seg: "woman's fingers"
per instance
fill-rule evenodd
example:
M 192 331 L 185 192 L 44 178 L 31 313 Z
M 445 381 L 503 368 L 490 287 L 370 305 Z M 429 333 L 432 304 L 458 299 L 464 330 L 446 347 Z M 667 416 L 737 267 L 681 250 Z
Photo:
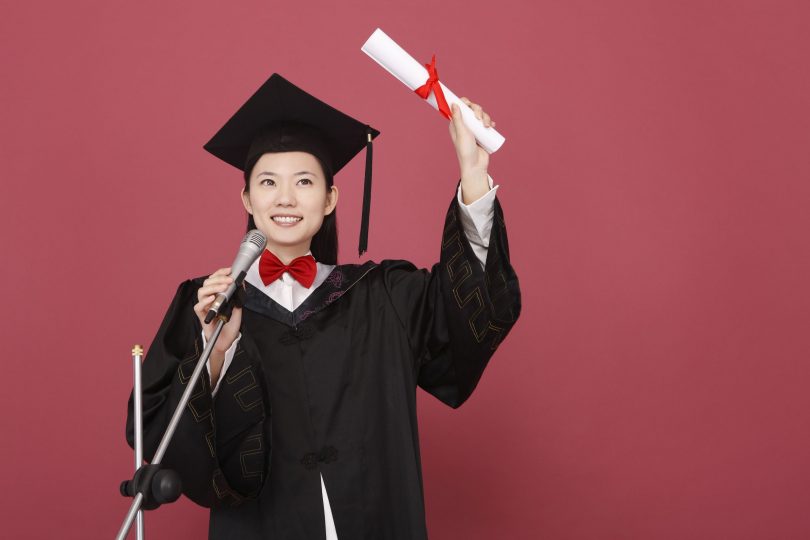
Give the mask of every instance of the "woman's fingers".
M 233 281 L 233 279 L 229 277 L 221 277 L 219 278 L 209 279 L 205 281 L 201 287 L 199 288 L 197 293 L 198 299 L 203 296 L 207 296 L 214 293 L 223 292 L 230 286 Z
M 232 282 L 234 280 L 230 276 L 224 275 L 218 276 L 212 276 L 206 279 L 203 283 L 204 287 L 206 285 Z
M 461 98 L 464 103 L 472 109 L 477 119 L 483 120 L 482 114 L 483 112 L 481 106 L 473 102 L 466 98 Z
M 201 287 L 198 291 L 198 301 L 201 301 L 202 298 L 214 295 L 225 292 L 228 288 L 228 284 L 217 284 L 209 286 Z
M 220 268 L 207 278 L 197 292 L 198 303 L 194 307 L 194 311 L 200 314 L 206 314 L 209 307 L 214 300 L 217 293 L 225 292 L 234 280 L 229 276 L 231 268 Z
M 465 97 L 461 97 L 460 100 L 472 109 L 477 119 L 478 119 L 483 123 L 485 127 L 490 127 L 495 126 L 495 122 L 491 120 L 490 115 L 486 113 L 480 105 L 473 102 Z
M 231 267 L 218 269 L 207 278 L 197 292 L 197 297 L 198 301 L 193 307 L 193 309 L 203 327 L 203 329 L 206 339 L 210 339 L 214 327 L 205 324 L 205 319 L 212 304 L 215 300 L 218 293 L 225 292 L 234 281 L 234 278 L 230 277 Z M 236 323 L 225 325 L 232 331 L 228 332 L 223 332 L 223 338 L 221 342 L 230 346 L 238 332 L 239 324 L 241 312 L 235 318 Z M 232 315 L 231 321 L 235 319 Z M 236 329 L 234 334 L 233 329 Z
M 451 136 L 455 144 L 458 144 L 459 138 L 470 137 L 472 136 L 463 121 L 462 114 L 458 105 L 454 103 L 451 108 L 452 112 L 451 123 Z
M 199 314 L 206 314 L 210 305 L 215 299 L 215 295 L 211 295 L 209 296 L 205 296 L 199 299 L 198 303 L 194 305 L 194 311 Z
M 205 287 L 213 285 L 228 284 L 232 283 L 234 279 L 229 276 L 215 276 L 209 278 L 204 281 L 202 286 Z
M 451 119 L 453 123 L 455 128 L 459 128 L 463 125 L 462 116 L 460 109 L 460 107 L 456 104 L 451 105 L 451 110 L 452 114 Z
M 203 287 L 205 287 L 216 284 L 220 284 L 225 283 L 229 284 L 234 280 L 230 275 L 230 268 L 221 268 L 216 271 L 207 278 L 203 283 Z

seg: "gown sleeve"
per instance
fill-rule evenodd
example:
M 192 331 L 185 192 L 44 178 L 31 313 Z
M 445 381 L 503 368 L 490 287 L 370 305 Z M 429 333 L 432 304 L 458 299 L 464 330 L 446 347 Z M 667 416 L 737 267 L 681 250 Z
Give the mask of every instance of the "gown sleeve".
M 163 466 L 175 470 L 181 477 L 184 494 L 196 503 L 206 507 L 235 505 L 258 493 L 266 475 L 266 456 L 270 449 L 264 434 L 265 410 L 258 366 L 249 358 L 257 358 L 249 340 L 241 339 L 237 348 L 228 376 L 224 378 L 215 399 L 211 394 L 208 373 L 203 371 L 162 462 Z M 147 353 L 142 369 L 144 445 L 144 458 L 151 461 L 176 406 L 179 402 L 202 351 L 201 324 L 192 310 L 202 279 L 187 281 L 181 284 Z M 133 396 L 129 398 L 126 438 L 130 446 L 134 445 Z
M 458 201 L 454 198 L 447 213 L 442 239 L 440 260 L 430 271 L 418 270 L 406 263 L 393 263 L 384 268 L 384 280 L 391 302 L 406 333 L 416 362 L 417 384 L 449 406 L 457 408 L 469 397 L 475 388 L 490 358 L 517 320 L 521 307 L 518 279 L 511 264 L 503 212 L 496 198 L 494 205 L 494 216 L 485 263 L 481 264 L 465 235 L 460 218 Z

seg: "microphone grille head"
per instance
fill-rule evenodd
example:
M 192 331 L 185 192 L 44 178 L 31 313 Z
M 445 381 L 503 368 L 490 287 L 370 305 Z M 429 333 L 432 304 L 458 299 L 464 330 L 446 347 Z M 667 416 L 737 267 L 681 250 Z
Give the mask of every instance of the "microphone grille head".
M 253 229 L 248 232 L 243 240 L 243 243 L 250 243 L 256 246 L 260 252 L 264 250 L 266 246 L 267 240 L 265 236 L 262 232 L 257 229 Z

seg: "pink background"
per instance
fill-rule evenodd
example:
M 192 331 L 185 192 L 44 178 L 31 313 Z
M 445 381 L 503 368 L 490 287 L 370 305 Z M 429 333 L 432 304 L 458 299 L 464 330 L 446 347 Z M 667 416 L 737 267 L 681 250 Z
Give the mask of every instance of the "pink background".
M 450 88 L 485 105 L 508 140 L 491 162 L 510 230 L 513 258 L 523 286 L 524 315 L 496 356 L 472 399 L 457 412 L 422 394 L 419 401 L 429 531 L 432 539 L 623 539 L 810 538 L 810 284 L 810 181 L 810 10 L 806 1 L 663 1 L 411 2 L 401 8 L 370 1 L 326 2 L 96 1 L 6 3 L 0 18 L 2 120 L 0 124 L 3 324 L 0 525 L 2 538 L 112 538 L 129 504 L 116 490 L 133 465 L 123 434 L 132 344 L 149 343 L 178 281 L 229 264 L 244 228 L 239 173 L 206 154 L 200 147 L 245 98 L 274 71 L 383 131 L 375 150 L 375 178 L 370 257 L 407 258 L 426 266 L 437 258 L 442 217 L 458 176 L 444 120 L 358 50 L 378 25 L 421 61 L 437 52 L 439 72 Z M 355 262 L 363 160 L 357 160 L 339 175 L 342 261 Z M 205 536 L 207 512 L 185 501 L 148 515 L 150 539 Z

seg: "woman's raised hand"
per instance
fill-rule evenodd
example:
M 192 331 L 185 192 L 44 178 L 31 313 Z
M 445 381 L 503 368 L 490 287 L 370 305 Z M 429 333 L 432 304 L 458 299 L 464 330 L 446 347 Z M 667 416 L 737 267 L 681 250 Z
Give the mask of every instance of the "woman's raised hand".
M 462 196 L 466 205 L 478 199 L 489 191 L 488 174 L 489 154 L 481 147 L 477 143 L 473 134 L 463 122 L 461 112 L 458 105 L 453 104 L 451 121 L 449 126 L 451 138 L 455 147 L 460 167 Z M 462 97 L 461 100 L 472 109 L 476 117 L 487 127 L 495 126 L 495 124 L 481 106 L 472 102 L 467 97 Z

